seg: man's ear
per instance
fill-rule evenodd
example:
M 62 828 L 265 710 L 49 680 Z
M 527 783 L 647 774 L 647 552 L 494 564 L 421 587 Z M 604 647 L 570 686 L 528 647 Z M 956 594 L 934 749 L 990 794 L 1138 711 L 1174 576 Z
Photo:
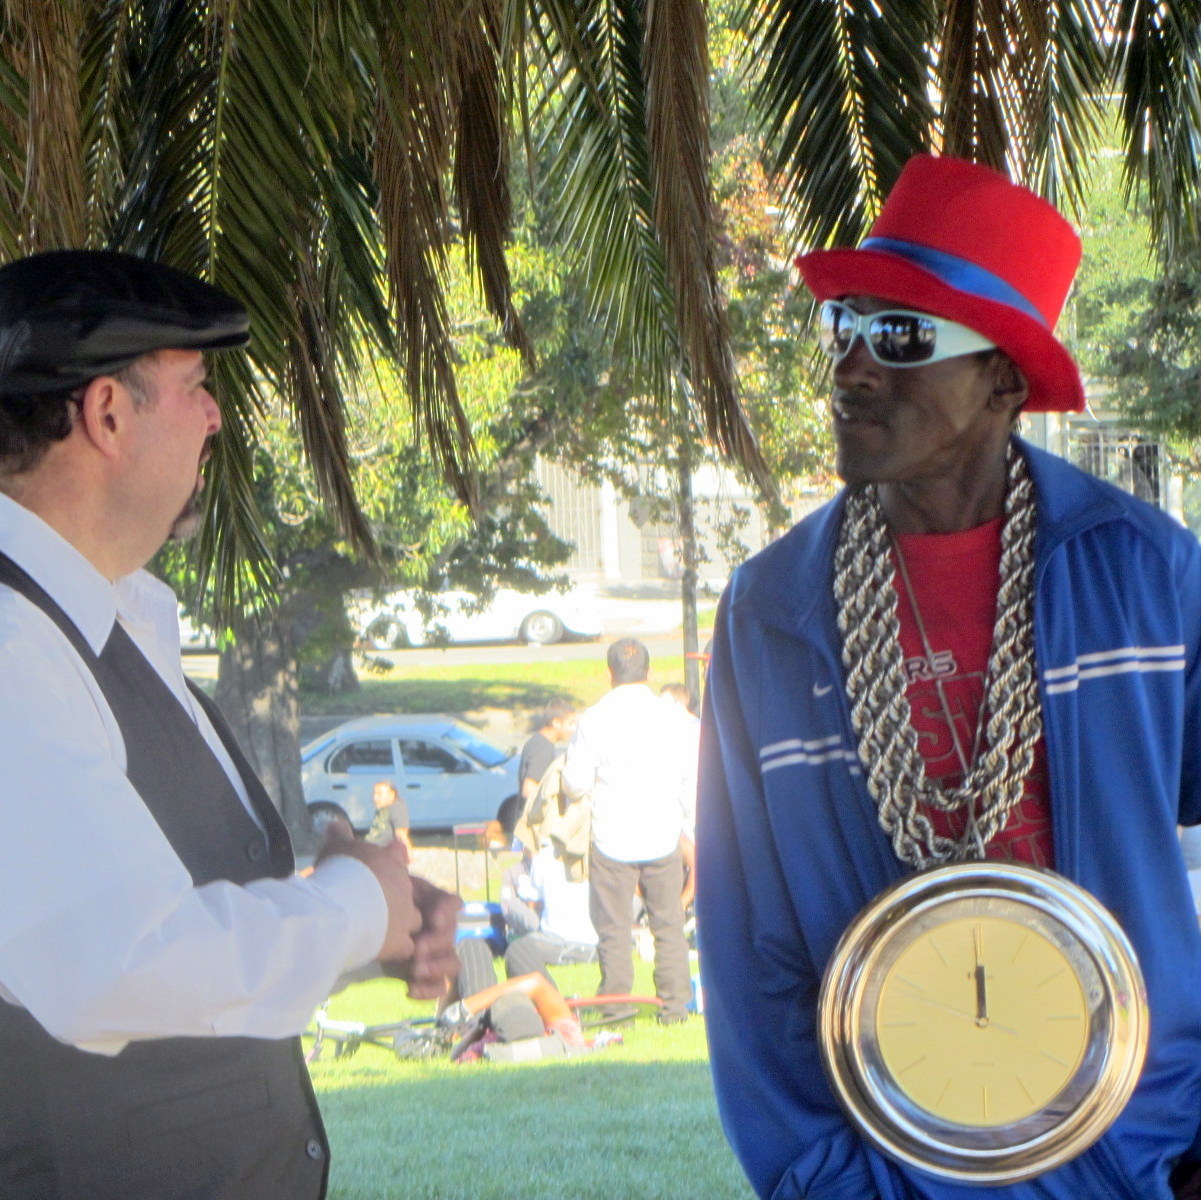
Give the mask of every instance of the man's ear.
M 88 383 L 80 398 L 78 423 L 84 435 L 102 454 L 111 457 L 115 454 L 118 439 L 132 406 L 129 394 L 113 376 L 99 376 Z
M 1007 412 L 1014 419 L 1029 397 L 1029 385 L 1024 374 L 1014 361 L 1003 352 L 998 350 L 993 356 L 993 388 L 989 402 L 991 408 L 995 411 Z

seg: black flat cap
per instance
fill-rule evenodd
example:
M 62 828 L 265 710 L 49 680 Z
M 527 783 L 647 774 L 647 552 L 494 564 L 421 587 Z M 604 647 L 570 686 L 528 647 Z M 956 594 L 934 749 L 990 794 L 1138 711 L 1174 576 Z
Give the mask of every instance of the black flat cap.
M 58 250 L 30 256 L 0 267 L 0 395 L 61 391 L 81 386 L 98 376 L 113 373 L 147 353 L 167 348 L 208 350 L 242 346 L 248 341 L 248 317 L 244 308 L 229 295 L 181 271 L 134 255 L 103 251 Z

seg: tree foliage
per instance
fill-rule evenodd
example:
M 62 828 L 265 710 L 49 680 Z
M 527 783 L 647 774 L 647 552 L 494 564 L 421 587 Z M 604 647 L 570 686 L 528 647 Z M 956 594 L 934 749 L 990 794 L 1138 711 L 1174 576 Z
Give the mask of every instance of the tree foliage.
M 541 115 L 558 218 L 585 266 L 593 309 L 629 350 L 628 363 L 657 389 L 677 369 L 688 375 L 702 417 L 719 445 L 765 476 L 737 400 L 713 258 L 713 217 L 707 173 L 706 49 L 702 0 L 659 0 L 651 5 L 557 0 L 254 0 L 4 0 L 0 7 L 0 258 L 63 245 L 109 246 L 155 256 L 198 274 L 244 299 L 252 317 L 252 353 L 220 355 L 213 366 L 229 430 L 217 450 L 200 562 L 214 571 L 227 601 L 270 582 L 270 558 L 253 478 L 258 421 L 275 395 L 285 398 L 321 496 L 349 543 L 370 551 L 372 530 L 356 494 L 347 433 L 347 399 L 371 362 L 394 362 L 413 410 L 412 426 L 461 499 L 480 508 L 471 431 L 463 402 L 447 296 L 451 247 L 460 240 L 487 305 L 507 340 L 531 363 L 532 349 L 514 298 L 506 249 L 512 209 L 507 155 L 522 114 Z
M 1136 428 L 1168 441 L 1177 460 L 1197 460 L 1195 445 L 1201 438 L 1201 249 L 1179 250 L 1161 262 L 1153 252 L 1151 226 L 1145 203 L 1131 203 L 1122 186 L 1116 157 L 1102 153 L 1095 162 L 1083 236 L 1085 255 L 1072 305 L 1072 347 L 1085 373 L 1099 385 L 1105 403 Z
M 993 165 L 1078 215 L 1088 188 L 1088 167 L 1115 96 L 1118 101 L 1120 142 L 1127 186 L 1144 181 L 1155 242 L 1167 251 L 1197 240 L 1201 171 L 1196 149 L 1201 137 L 1201 2 L 1194 0 L 1054 0 L 1035 5 L 1019 0 L 884 0 L 870 5 L 831 0 L 746 0 L 740 23 L 750 31 L 748 46 L 763 69 L 755 107 L 764 114 L 772 161 L 801 240 L 811 244 L 858 241 L 909 155 L 920 150 L 953 154 Z

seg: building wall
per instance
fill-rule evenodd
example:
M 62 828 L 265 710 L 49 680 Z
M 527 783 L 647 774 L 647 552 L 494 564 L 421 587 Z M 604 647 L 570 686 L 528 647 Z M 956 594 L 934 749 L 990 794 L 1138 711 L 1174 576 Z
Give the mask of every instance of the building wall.
M 548 521 L 553 531 L 576 547 L 563 570 L 576 581 L 670 588 L 680 578 L 679 535 L 674 522 L 655 514 L 646 500 L 625 498 L 610 484 L 590 484 L 560 465 L 539 460 L 534 476 L 549 498 Z M 706 465 L 694 477 L 694 502 L 698 537 L 703 560 L 700 570 L 702 584 L 714 590 L 721 588 L 735 563 L 765 545 L 769 533 L 753 497 L 741 486 L 733 472 Z M 742 552 L 726 550 L 718 529 L 735 518 L 736 511 L 740 517 L 737 537 L 746 549 Z
M 620 495 L 612 484 L 583 481 L 576 473 L 554 463 L 539 461 L 534 475 L 549 498 L 548 520 L 553 531 L 575 547 L 564 570 L 574 581 L 670 590 L 680 579 L 679 534 L 674 522 L 656 514 L 645 500 Z M 1165 509 L 1184 523 L 1187 494 L 1179 477 L 1172 475 L 1157 443 L 1124 427 L 1117 419 L 1089 411 L 1083 414 L 1032 413 L 1023 418 L 1021 432 L 1029 441 Z M 694 476 L 694 502 L 702 559 L 699 575 L 703 589 L 719 591 L 735 564 L 765 545 L 771 536 L 753 496 L 744 489 L 733 472 L 707 463 Z M 745 550 L 738 552 L 724 547 L 718 531 L 738 509 L 746 516 L 737 536 Z M 797 520 L 829 498 L 815 493 L 794 506 L 793 520 Z M 661 477 L 654 482 L 661 493 L 665 482 Z M 1198 487 L 1197 506 L 1201 512 L 1201 491 Z

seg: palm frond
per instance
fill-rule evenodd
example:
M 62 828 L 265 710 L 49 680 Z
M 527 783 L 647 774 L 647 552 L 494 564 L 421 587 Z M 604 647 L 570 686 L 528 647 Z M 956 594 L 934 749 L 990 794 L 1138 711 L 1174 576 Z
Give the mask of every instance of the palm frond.
M 28 85 L 23 73 L 24 56 L 11 29 L 5 29 L 0 37 L 0 254 L 6 262 L 22 254 L 26 234 L 25 205 L 26 130 L 28 118 Z
M 762 115 L 773 168 L 782 183 L 784 203 L 805 244 L 858 241 L 909 156 L 937 144 L 940 132 L 929 94 L 933 68 L 931 58 L 937 28 L 933 6 L 923 0 L 878 5 L 841 3 L 837 0 L 772 0 L 765 4 L 748 4 L 745 19 L 756 60 L 749 67 L 759 77 L 753 98 Z
M 557 0 L 539 5 L 539 45 L 552 63 L 566 64 L 558 78 L 547 70 L 544 77 L 557 91 L 544 105 L 543 143 L 552 158 L 547 173 L 547 195 L 556 198 L 558 238 L 576 253 L 597 313 L 641 386 L 659 397 L 668 397 L 681 357 L 675 307 L 662 246 L 655 231 L 642 59 L 645 32 L 640 5 L 588 0 L 584 3 Z
M 509 181 L 508 123 L 501 92 L 500 27 L 502 17 L 500 0 L 476 0 L 463 15 L 456 40 L 454 76 L 457 82 L 452 119 L 456 141 L 453 180 L 469 267 L 478 273 L 487 306 L 499 321 L 507 341 L 520 352 L 530 368 L 534 363 L 534 351 L 512 299 L 512 286 L 504 248 L 511 231 L 512 209 Z
M 252 316 L 250 359 L 233 353 L 213 356 L 225 424 L 210 470 L 209 511 L 199 554 L 212 561 L 227 606 L 245 599 L 245 586 L 262 587 L 270 576 L 253 471 L 258 415 L 264 404 L 280 396 L 293 406 L 324 502 L 336 513 L 345 536 L 367 552 L 373 544 L 351 484 L 341 413 L 344 387 L 364 352 L 393 349 L 368 178 L 354 143 L 364 119 L 337 84 L 348 76 L 347 63 L 328 60 L 349 50 L 344 39 L 326 35 L 318 12 L 310 26 L 298 21 L 291 0 L 261 0 L 254 5 L 155 5 L 128 50 L 135 138 L 112 236 L 115 244 L 191 270 L 242 299 Z
M 1021 150 L 1017 177 L 1061 208 L 1080 210 L 1086 190 L 1090 150 L 1098 137 L 1107 96 L 1110 63 L 1105 41 L 1106 21 L 1098 0 L 1058 0 L 1049 4 L 1041 0 L 1023 0 L 1018 7 L 1019 23 L 1015 37 L 1032 48 L 1028 58 L 1029 85 L 1024 89 L 1026 100 L 1016 126 Z
M 1163 255 L 1170 256 L 1180 244 L 1195 244 L 1201 233 L 1198 212 L 1201 198 L 1201 116 L 1201 4 L 1196 0 L 1177 0 L 1169 5 L 1148 0 L 1119 0 L 1115 16 L 1116 86 L 1121 98 L 1128 186 L 1145 179 L 1154 235 Z
M 378 207 L 386 251 L 386 261 L 393 302 L 399 314 L 400 351 L 409 396 L 421 400 L 420 418 L 425 438 L 459 495 L 475 507 L 475 486 L 469 466 L 473 458 L 471 434 L 458 396 L 453 349 L 445 306 L 446 248 L 450 218 L 444 182 L 447 176 L 453 123 L 447 84 L 454 61 L 457 6 L 450 0 L 437 4 L 380 10 L 377 31 L 379 58 L 375 65 L 379 90 L 373 172 L 379 188 Z
M 774 483 L 753 436 L 738 397 L 728 324 L 715 261 L 717 229 L 709 178 L 710 166 L 707 33 L 703 0 L 649 0 L 644 55 L 654 226 L 663 247 L 665 264 L 675 300 L 685 363 L 709 433 L 724 453 L 745 466 L 766 495 L 774 495 Z
M 10 95 L 0 98 L 4 104 L 6 135 L 23 153 L 20 190 L 15 198 L 17 220 L 5 221 L 18 253 L 83 244 L 84 225 L 84 188 L 80 98 L 80 45 L 84 4 L 79 0 L 48 4 L 32 0 L 8 0 L 4 10 L 5 57 L 15 78 Z
M 105 244 L 112 213 L 124 179 L 126 149 L 133 138 L 129 126 L 129 82 L 127 72 L 127 44 L 134 18 L 131 5 L 122 0 L 99 0 L 88 5 L 81 48 L 80 94 L 85 187 L 84 218 L 87 244 L 94 246 Z
M 941 36 L 940 83 L 944 135 L 943 150 L 948 154 L 984 163 L 1000 170 L 1008 170 L 1010 125 L 1006 118 L 1007 102 L 1012 102 L 1011 86 L 1014 78 L 1005 69 L 1011 65 L 1007 58 L 1005 0 L 948 0 Z
M 1097 137 L 1107 71 L 1102 22 L 1092 0 L 1059 0 L 1050 4 L 1029 0 L 952 0 L 946 11 L 939 64 L 946 152 L 986 163 L 1037 190 L 1057 205 L 1079 205 L 1084 193 L 1088 149 Z
M 286 388 L 299 424 L 304 446 L 322 446 L 321 455 L 308 454 L 320 494 L 332 510 L 343 515 L 343 529 L 353 543 L 366 550 L 374 551 L 374 541 L 355 494 L 345 426 L 345 403 L 338 366 L 329 290 L 322 286 L 319 267 L 311 255 L 297 262 L 296 278 L 290 293 L 294 330 L 286 366 Z

